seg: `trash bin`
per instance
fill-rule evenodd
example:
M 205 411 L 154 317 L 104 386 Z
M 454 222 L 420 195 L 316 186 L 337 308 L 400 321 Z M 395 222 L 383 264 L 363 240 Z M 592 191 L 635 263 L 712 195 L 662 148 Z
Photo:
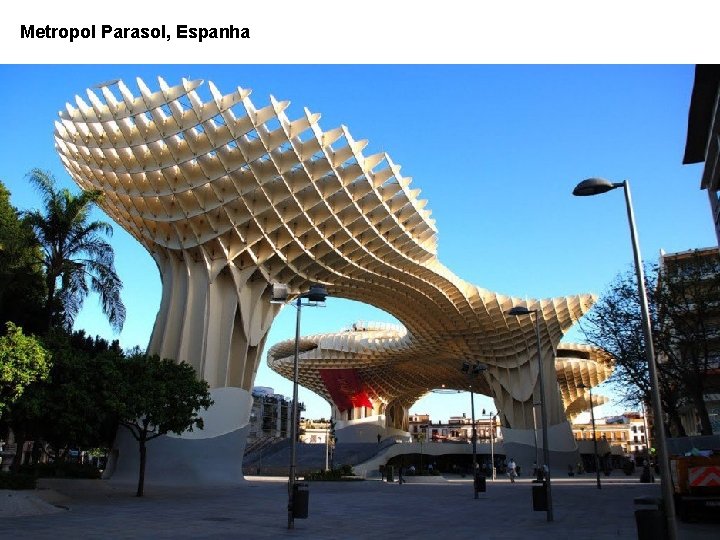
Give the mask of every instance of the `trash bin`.
M 305 519 L 308 517 L 309 495 L 309 487 L 307 483 L 295 483 L 293 487 L 293 518 Z
M 662 499 L 651 497 L 638 497 L 634 499 L 635 506 L 639 507 L 635 512 L 635 517 L 638 535 L 638 540 L 665 540 L 668 538 L 667 527 L 667 522 L 662 503 Z
M 385 471 L 386 469 L 386 481 L 389 482 L 393 482 L 394 480 L 393 475 L 394 471 L 393 470 L 393 466 L 389 465 L 387 465 Z
M 542 482 L 542 483 L 532 486 L 532 491 L 533 511 L 545 511 L 548 509 L 547 498 L 547 486 L 546 482 Z
M 474 481 L 474 486 L 475 492 L 486 492 L 486 477 L 482 474 L 478 472 L 475 476 Z

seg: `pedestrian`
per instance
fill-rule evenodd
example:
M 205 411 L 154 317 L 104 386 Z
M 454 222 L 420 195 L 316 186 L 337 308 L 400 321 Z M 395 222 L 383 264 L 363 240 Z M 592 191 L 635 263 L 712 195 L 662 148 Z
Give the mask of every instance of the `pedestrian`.
M 400 466 L 398 470 L 398 481 L 399 485 L 405 483 L 403 476 L 403 466 Z
M 508 464 L 508 475 L 511 481 L 511 483 L 515 483 L 515 479 L 517 475 L 517 466 L 513 458 L 511 458 Z

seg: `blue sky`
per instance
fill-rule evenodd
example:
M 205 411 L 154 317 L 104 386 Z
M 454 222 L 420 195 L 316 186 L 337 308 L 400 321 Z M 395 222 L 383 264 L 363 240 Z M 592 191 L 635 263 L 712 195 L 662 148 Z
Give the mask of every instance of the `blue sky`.
M 224 94 L 239 86 L 251 88 L 255 106 L 267 105 L 269 95 L 291 102 L 289 117 L 301 116 L 303 107 L 322 114 L 320 125 L 325 130 L 346 124 L 355 139 L 369 139 L 365 154 L 386 150 L 428 200 L 439 231 L 439 259 L 464 280 L 506 294 L 541 298 L 586 292 L 602 293 L 615 275 L 631 267 L 632 257 L 623 197 L 619 191 L 592 198 L 575 198 L 570 193 L 577 182 L 593 175 L 619 181 L 630 179 L 642 252 L 646 260 L 656 259 L 660 249 L 672 252 L 716 244 L 706 193 L 699 189 L 701 167 L 681 165 L 694 67 L 687 65 L 608 66 L 600 65 L 263 65 L 1 65 L 0 72 L 4 128 L 0 133 L 0 179 L 11 189 L 13 205 L 21 209 L 38 206 L 38 198 L 24 177 L 34 166 L 52 171 L 62 186 L 76 188 L 62 167 L 53 145 L 53 123 L 64 104 L 99 82 L 119 78 L 134 90 L 137 75 L 155 89 L 158 74 L 172 85 L 184 77 L 212 80 Z M 112 242 L 129 315 L 123 332 L 115 337 L 99 311 L 97 298 L 90 296 L 76 326 L 109 339 L 119 338 L 124 347 L 147 344 L 160 300 L 160 278 L 149 254 L 117 225 Z M 334 331 L 356 320 L 393 321 L 392 317 L 369 306 L 330 298 L 325 309 L 303 311 L 302 334 Z M 470 410 L 467 394 L 455 396 L 433 395 L 417 403 L 411 410 L 441 420 Z M 268 336 L 268 345 L 294 336 L 294 310 L 288 307 L 278 316 Z M 255 382 L 291 396 L 291 383 L 272 373 L 263 363 Z M 300 393 L 310 417 L 328 416 L 329 405 L 303 388 Z M 488 400 L 475 407 L 493 409 Z

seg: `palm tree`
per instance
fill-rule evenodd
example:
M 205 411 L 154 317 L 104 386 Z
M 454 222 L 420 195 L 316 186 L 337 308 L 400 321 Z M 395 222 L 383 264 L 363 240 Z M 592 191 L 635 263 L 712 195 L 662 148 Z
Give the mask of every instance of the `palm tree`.
M 75 196 L 67 189 L 56 189 L 54 176 L 49 172 L 34 168 L 27 176 L 40 192 L 45 207 L 41 210 L 27 211 L 23 218 L 34 230 L 42 249 L 42 263 L 44 267 L 47 292 L 45 307 L 46 324 L 50 327 L 56 325 L 70 329 L 88 294 L 91 290 L 99 295 L 103 311 L 116 333 L 122 329 L 126 312 L 120 296 L 122 282 L 114 269 L 114 252 L 110 245 L 102 236 L 112 236 L 112 227 L 104 221 L 89 221 L 89 214 L 92 207 L 101 197 L 100 191 L 84 191 Z

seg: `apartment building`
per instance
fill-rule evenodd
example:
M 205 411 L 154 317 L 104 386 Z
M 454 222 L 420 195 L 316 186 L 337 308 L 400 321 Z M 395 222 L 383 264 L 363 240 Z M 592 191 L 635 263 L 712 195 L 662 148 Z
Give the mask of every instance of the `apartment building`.
M 648 443 L 647 428 L 645 420 L 640 413 L 630 412 L 622 415 L 595 419 L 595 436 L 598 442 L 606 442 L 609 446 L 611 452 L 615 446 L 623 455 L 635 455 L 647 453 Z M 573 422 L 572 427 L 573 435 L 580 447 L 580 441 L 593 441 L 593 424 L 589 422 Z

